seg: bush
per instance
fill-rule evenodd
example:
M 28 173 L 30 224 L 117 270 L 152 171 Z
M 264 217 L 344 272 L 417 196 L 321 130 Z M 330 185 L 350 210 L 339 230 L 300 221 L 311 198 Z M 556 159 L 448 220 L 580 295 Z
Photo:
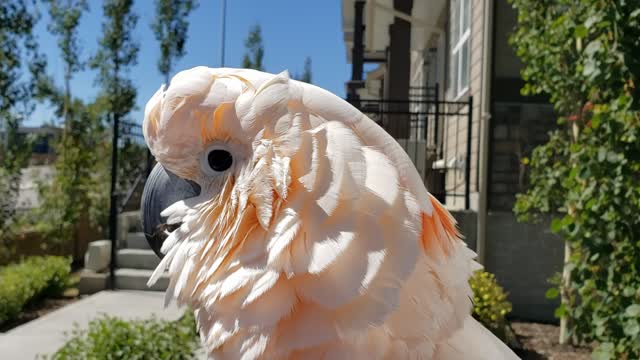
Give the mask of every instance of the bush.
M 32 257 L 18 264 L 8 265 L 0 269 L 0 324 L 17 317 L 23 309 L 27 305 L 48 296 L 56 296 L 63 292 L 70 280 L 71 259 L 57 256 L 47 256 L 45 257 Z
M 169 321 L 159 320 L 154 317 L 146 320 L 126 321 L 115 317 L 105 316 L 91 321 L 87 330 L 74 329 L 71 337 L 64 346 L 49 358 L 53 360 L 108 359 L 112 360 L 121 359 L 153 360 L 158 359 L 192 359 L 200 344 L 196 329 L 194 317 L 191 311 L 186 311 L 183 317 L 175 321 Z
M 493 274 L 482 270 L 477 270 L 469 280 L 474 295 L 473 304 L 473 317 L 481 323 L 501 339 L 508 343 L 512 341 L 512 332 L 506 319 L 506 315 L 510 313 L 512 309 L 511 303 L 507 300 L 507 296 L 502 287 L 499 286 Z

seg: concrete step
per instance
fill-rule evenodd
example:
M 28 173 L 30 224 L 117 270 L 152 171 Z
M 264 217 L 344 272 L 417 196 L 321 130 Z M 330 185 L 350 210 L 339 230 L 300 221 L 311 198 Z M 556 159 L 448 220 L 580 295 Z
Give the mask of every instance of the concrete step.
M 160 261 L 158 257 L 152 250 L 146 249 L 120 249 L 117 253 L 117 267 L 122 268 L 144 269 L 153 270 L 156 268 Z
M 80 279 L 78 285 L 79 292 L 82 294 L 93 294 L 104 290 L 108 287 L 109 273 L 100 273 L 87 269 L 83 269 L 80 273 Z
M 153 272 L 152 270 L 142 269 L 121 268 L 116 270 L 115 274 L 116 280 L 116 289 L 137 290 L 147 290 L 163 291 L 167 289 L 169 282 L 168 274 L 163 274 L 154 285 L 150 288 L 146 285 Z
M 126 235 L 126 248 L 131 249 L 150 249 L 150 247 L 143 232 L 131 232 Z

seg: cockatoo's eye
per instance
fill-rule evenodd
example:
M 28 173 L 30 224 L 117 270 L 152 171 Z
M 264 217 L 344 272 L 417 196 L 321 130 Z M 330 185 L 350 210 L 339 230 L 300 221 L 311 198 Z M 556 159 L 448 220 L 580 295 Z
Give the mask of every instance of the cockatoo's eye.
M 230 168 L 233 160 L 231 154 L 225 150 L 217 149 L 209 152 L 208 157 L 208 163 L 211 168 L 215 171 L 220 172 L 224 171 Z
M 213 146 L 206 151 L 203 155 L 201 159 L 201 167 L 203 172 L 208 175 L 213 176 L 218 175 L 222 173 L 231 168 L 233 164 L 233 157 L 231 153 L 225 149 L 219 146 Z

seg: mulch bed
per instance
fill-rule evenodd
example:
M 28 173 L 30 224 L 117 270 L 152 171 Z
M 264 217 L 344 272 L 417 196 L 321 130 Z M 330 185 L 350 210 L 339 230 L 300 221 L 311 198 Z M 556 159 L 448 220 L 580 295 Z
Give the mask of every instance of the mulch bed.
M 78 296 L 55 298 L 48 298 L 33 304 L 27 306 L 17 318 L 13 320 L 0 325 L 0 333 L 3 333 L 28 322 L 36 319 L 56 310 L 73 303 L 85 297 L 83 294 Z
M 589 348 L 575 347 L 567 345 L 561 345 L 558 343 L 559 331 L 559 327 L 555 325 L 544 324 L 514 321 L 511 325 L 518 339 L 523 347 L 515 352 L 524 360 L 537 360 L 541 359 L 556 360 L 591 360 L 591 352 Z

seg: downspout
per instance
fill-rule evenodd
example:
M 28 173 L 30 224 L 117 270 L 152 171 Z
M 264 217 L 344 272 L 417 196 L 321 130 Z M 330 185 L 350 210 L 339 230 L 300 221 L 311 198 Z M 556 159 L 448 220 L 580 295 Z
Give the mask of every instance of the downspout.
M 488 208 L 487 204 L 489 175 L 488 170 L 490 123 L 491 115 L 491 75 L 492 64 L 493 16 L 494 0 L 484 0 L 483 46 L 483 52 L 481 100 L 480 130 L 481 140 L 481 144 L 479 174 L 480 184 L 477 223 L 476 250 L 480 264 L 485 265 L 486 253 L 487 217 Z

